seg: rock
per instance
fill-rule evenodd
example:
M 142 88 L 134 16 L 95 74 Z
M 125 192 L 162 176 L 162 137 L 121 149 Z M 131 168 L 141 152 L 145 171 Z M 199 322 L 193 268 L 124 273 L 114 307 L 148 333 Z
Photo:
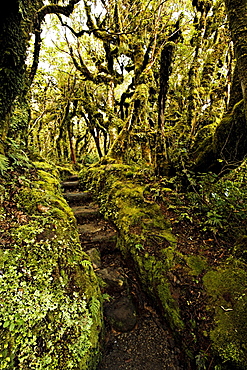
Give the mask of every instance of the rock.
M 86 251 L 86 252 L 89 256 L 90 258 L 94 269 L 100 268 L 101 266 L 101 258 L 99 250 L 96 248 L 92 248 Z
M 105 314 L 106 318 L 110 323 L 113 329 L 122 332 L 126 332 L 130 331 L 135 327 L 137 319 L 136 318 L 136 311 L 132 301 L 130 297 L 124 296 L 123 296 L 107 306 L 105 309 Z
M 125 289 L 126 285 L 126 283 L 125 278 L 121 274 L 122 270 L 119 268 L 115 269 L 105 268 L 98 271 L 96 271 L 97 276 L 99 277 L 105 282 L 108 289 L 106 290 L 110 290 L 115 292 L 119 292 Z
M 82 203 L 87 203 L 91 201 L 92 201 L 92 196 L 90 192 L 86 191 L 84 192 L 70 192 L 64 193 L 64 197 L 70 205 L 78 205 Z
M 62 182 L 62 188 L 65 190 L 70 190 L 74 189 L 73 190 L 78 188 L 79 186 L 79 181 L 66 181 Z
M 80 206 L 72 207 L 73 212 L 76 218 L 78 223 L 82 223 L 87 221 L 88 220 L 92 220 L 97 218 L 100 217 L 99 207 L 92 205 L 83 205 L 85 206 Z

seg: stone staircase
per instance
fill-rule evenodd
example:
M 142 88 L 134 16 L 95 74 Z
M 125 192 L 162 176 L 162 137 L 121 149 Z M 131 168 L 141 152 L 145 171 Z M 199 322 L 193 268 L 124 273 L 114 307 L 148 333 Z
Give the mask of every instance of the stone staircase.
M 79 182 L 77 177 L 72 177 L 61 184 L 64 191 L 64 196 L 71 207 L 77 221 L 79 235 L 82 248 L 89 256 L 96 274 L 100 278 L 102 293 L 107 293 L 111 299 L 110 302 L 105 302 L 104 308 L 104 312 L 106 320 L 106 325 L 116 330 L 125 331 L 132 330 L 136 323 L 136 311 L 132 301 L 129 295 L 129 288 L 127 276 L 127 270 L 123 266 L 123 262 L 119 252 L 116 248 L 117 231 L 109 222 L 105 221 L 99 211 L 98 205 L 94 202 L 90 193 L 86 191 L 84 192 L 79 191 Z
M 98 206 L 89 191 L 79 191 L 79 177 L 73 176 L 62 183 L 65 198 L 73 211 L 77 222 L 81 245 L 83 249 L 90 257 L 94 270 L 100 281 L 102 293 L 110 298 L 104 302 L 105 336 L 102 346 L 103 356 L 97 370 L 159 370 L 163 369 L 172 370 L 180 370 L 184 367 L 179 364 L 179 349 L 174 348 L 174 343 L 169 329 L 163 326 L 162 320 L 156 312 L 141 289 L 134 272 L 123 259 L 116 246 L 117 236 L 117 230 L 110 223 L 103 219 Z
M 79 236 L 80 234 L 80 240 L 84 250 L 87 251 L 93 247 L 99 249 L 99 252 L 104 252 L 104 250 L 113 251 L 115 248 L 117 236 L 117 231 L 107 222 L 103 218 L 99 211 L 98 205 L 93 201 L 92 196 L 89 191 L 79 191 L 79 182 L 77 177 L 73 176 L 61 184 L 64 191 L 64 197 L 72 209 L 77 221 Z

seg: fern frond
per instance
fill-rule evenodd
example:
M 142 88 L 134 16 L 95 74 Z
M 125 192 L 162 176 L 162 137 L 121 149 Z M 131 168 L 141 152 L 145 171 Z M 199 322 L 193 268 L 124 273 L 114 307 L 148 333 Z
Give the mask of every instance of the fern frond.
M 2 154 L 0 154 L 0 172 L 2 176 L 6 170 L 7 170 L 9 165 L 9 161 L 6 156 L 5 156 Z

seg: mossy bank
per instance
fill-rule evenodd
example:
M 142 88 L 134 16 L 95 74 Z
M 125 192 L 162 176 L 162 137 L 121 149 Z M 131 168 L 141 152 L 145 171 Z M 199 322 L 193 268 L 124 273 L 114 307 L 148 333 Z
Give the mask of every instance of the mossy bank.
M 97 280 L 88 257 L 81 249 L 75 219 L 72 211 L 62 196 L 60 188 L 59 172 L 55 167 L 45 162 L 36 162 L 32 163 L 27 160 L 20 166 L 8 166 L 1 179 L 1 206 L 0 210 L 1 224 L 0 273 L 0 369 L 79 369 L 94 369 L 97 363 L 99 338 L 102 327 L 101 296 Z
M 117 245 L 128 263 L 135 268 L 144 289 L 160 309 L 184 351 L 188 368 L 204 368 L 214 362 L 217 369 L 230 369 L 234 366 L 245 369 L 246 360 L 245 356 L 246 330 L 245 318 L 246 304 L 245 294 L 246 290 L 246 267 L 244 263 L 239 264 L 235 260 L 222 262 L 220 266 L 212 266 L 207 259 L 207 252 L 200 254 L 188 247 L 188 252 L 179 250 L 176 239 L 179 235 L 174 236 L 166 214 L 150 195 L 150 179 L 153 173 L 150 169 L 118 164 L 111 162 L 105 165 L 99 164 L 80 171 L 80 188 L 93 191 L 97 198 L 105 218 L 110 219 L 118 229 L 118 240 Z M 224 287 L 224 281 L 227 281 L 227 287 Z M 227 299 L 233 300 L 231 304 Z M 172 190 L 166 189 L 167 193 Z

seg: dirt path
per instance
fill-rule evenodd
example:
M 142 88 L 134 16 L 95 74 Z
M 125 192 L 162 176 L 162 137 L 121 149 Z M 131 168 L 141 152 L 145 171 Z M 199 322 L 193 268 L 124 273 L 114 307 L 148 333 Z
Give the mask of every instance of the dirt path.
M 122 258 L 116 247 L 117 232 L 114 227 L 102 219 L 97 205 L 93 201 L 89 192 L 78 192 L 78 179 L 74 177 L 63 183 L 64 195 L 71 207 L 77 220 L 81 243 L 83 248 L 90 256 L 96 273 L 102 282 L 102 292 L 109 297 L 105 302 L 104 307 L 105 331 L 104 341 L 102 345 L 102 358 L 97 370 L 160 370 L 164 369 L 171 370 L 178 370 L 185 369 L 182 363 L 180 350 L 175 345 L 171 332 L 141 289 L 134 272 Z

